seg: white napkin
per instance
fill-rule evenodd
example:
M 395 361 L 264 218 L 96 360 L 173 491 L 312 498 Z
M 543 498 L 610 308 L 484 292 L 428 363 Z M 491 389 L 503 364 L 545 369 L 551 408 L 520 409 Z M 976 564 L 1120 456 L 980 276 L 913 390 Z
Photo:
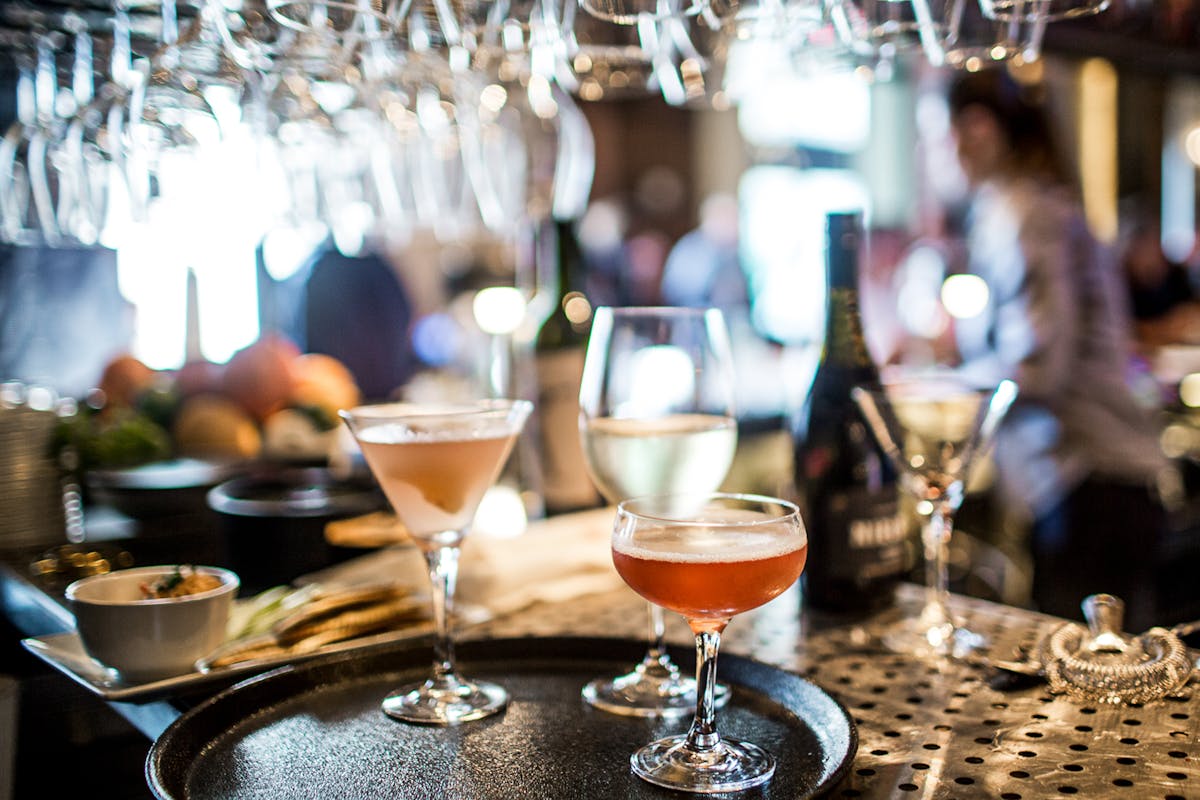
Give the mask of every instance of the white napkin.
M 492 616 L 507 614 L 539 602 L 561 602 L 589 594 L 614 590 L 624 585 L 612 566 L 610 544 L 614 508 L 605 508 L 533 521 L 520 536 L 502 539 L 483 535 L 468 536 L 461 553 L 457 597 L 461 612 L 480 606 Z M 316 582 L 352 585 L 390 580 L 411 583 L 415 588 L 428 586 L 424 560 L 415 546 L 388 547 L 298 579 L 297 584 Z
M 613 567 L 610 546 L 614 510 L 606 508 L 534 521 L 518 538 L 502 539 L 480 536 L 468 538 L 463 547 L 460 563 L 459 595 L 464 602 L 484 605 L 498 614 L 505 614 L 539 602 L 561 602 L 584 595 L 616 589 L 624 585 Z

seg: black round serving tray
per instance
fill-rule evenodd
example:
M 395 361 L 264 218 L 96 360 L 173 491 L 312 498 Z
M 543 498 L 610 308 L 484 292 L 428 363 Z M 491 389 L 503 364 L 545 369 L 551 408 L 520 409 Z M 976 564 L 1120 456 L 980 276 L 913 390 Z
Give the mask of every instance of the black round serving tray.
M 148 784 L 158 798 L 446 798 L 482 800 L 687 797 L 643 782 L 630 772 L 629 755 L 649 740 L 685 730 L 688 722 L 621 717 L 592 709 L 580 699 L 580 689 L 589 679 L 626 670 L 644 654 L 645 642 L 600 638 L 527 638 L 465 642 L 457 648 L 462 673 L 499 682 L 510 691 L 510 705 L 501 715 L 449 728 L 405 724 L 385 716 L 378 706 L 383 696 L 399 684 L 425 678 L 432 656 L 429 646 L 389 646 L 285 667 L 235 685 L 179 717 L 152 746 L 146 768 Z M 769 784 L 737 796 L 795 800 L 817 796 L 832 787 L 849 767 L 857 748 L 857 732 L 847 711 L 818 686 L 798 676 L 750 659 L 727 654 L 720 656 L 718 677 L 733 688 L 731 700 L 717 715 L 721 733 L 755 742 L 777 756 L 777 771 Z M 672 655 L 681 665 L 694 662 L 693 651 L 673 648 Z

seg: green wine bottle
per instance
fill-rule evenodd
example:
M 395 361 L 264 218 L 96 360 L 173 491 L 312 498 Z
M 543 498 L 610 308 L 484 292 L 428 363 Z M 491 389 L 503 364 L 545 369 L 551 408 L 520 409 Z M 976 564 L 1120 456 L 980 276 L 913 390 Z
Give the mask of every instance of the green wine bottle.
M 556 220 L 553 227 L 557 257 L 558 297 L 552 312 L 540 329 L 535 345 L 538 386 L 537 405 L 544 501 L 548 515 L 592 507 L 598 504 L 599 496 L 587 472 L 578 429 L 579 405 L 578 397 L 583 368 L 585 348 L 592 317 L 592 307 L 581 288 L 585 266 L 572 221 Z

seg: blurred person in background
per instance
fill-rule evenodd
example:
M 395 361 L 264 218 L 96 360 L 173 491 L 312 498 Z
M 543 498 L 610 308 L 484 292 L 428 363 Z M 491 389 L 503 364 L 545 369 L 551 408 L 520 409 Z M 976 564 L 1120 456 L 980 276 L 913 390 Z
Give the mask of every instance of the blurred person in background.
M 377 249 L 369 249 L 355 256 L 342 255 L 330 240 L 316 255 L 306 283 L 305 322 L 305 341 L 307 351 L 331 355 L 349 367 L 365 399 L 378 400 L 390 398 L 413 377 L 419 366 L 412 342 L 413 304 L 410 294 L 391 262 Z
M 627 303 L 625 238 L 628 228 L 628 216 L 623 204 L 613 198 L 602 198 L 592 202 L 583 214 L 577 229 L 577 235 L 586 265 L 586 276 L 573 276 L 574 280 L 584 283 L 585 293 L 594 306 L 617 306 Z
M 1115 258 L 1089 234 L 1074 182 L 1057 151 L 1048 117 L 1034 87 L 1021 85 L 1002 69 L 958 75 L 947 93 L 958 157 L 972 193 L 966 221 L 968 269 L 986 280 L 990 294 L 984 313 L 956 324 L 962 373 L 986 383 L 1015 378 L 1021 391 L 997 438 L 995 454 L 999 491 L 1006 507 L 1020 511 L 1029 529 L 1034 566 L 1032 600 L 1042 612 L 1079 619 L 1081 601 L 1089 594 L 1107 592 L 1125 599 L 1127 629 L 1140 630 L 1160 622 L 1155 606 L 1155 561 L 1167 524 L 1155 482 L 1166 465 L 1147 411 L 1138 404 L 1127 382 L 1132 342 L 1126 291 Z
M 626 268 L 625 295 L 622 305 L 633 306 L 656 306 L 662 304 L 661 285 L 664 266 L 670 251 L 671 245 L 669 238 L 661 231 L 654 229 L 647 229 L 630 236 L 625 245 L 626 259 Z
M 746 277 L 741 263 L 738 244 L 739 230 L 739 208 L 736 198 L 729 194 L 717 193 L 706 197 L 700 208 L 699 226 L 681 237 L 671 250 L 664 265 L 661 288 L 662 300 L 669 305 L 720 308 L 729 319 L 745 317 L 750 309 Z
M 1146 349 L 1172 344 L 1200 344 L 1200 299 L 1196 296 L 1187 265 L 1170 259 L 1163 248 L 1160 222 L 1156 216 L 1143 210 L 1132 214 L 1122 248 L 1122 264 L 1130 295 L 1138 341 Z

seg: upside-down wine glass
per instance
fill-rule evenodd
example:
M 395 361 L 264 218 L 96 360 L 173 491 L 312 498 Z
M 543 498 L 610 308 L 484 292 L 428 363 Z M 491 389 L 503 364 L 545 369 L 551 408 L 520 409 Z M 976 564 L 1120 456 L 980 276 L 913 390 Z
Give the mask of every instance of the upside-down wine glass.
M 364 406 L 340 412 L 358 443 L 369 466 L 395 511 L 421 550 L 430 574 L 436 633 L 432 676 L 422 683 L 398 687 L 382 701 L 383 712 L 403 721 L 447 726 L 485 717 L 505 709 L 508 695 L 498 684 L 471 681 L 457 674 L 450 626 L 458 569 L 459 550 L 482 498 L 498 477 L 533 406 L 524 400 L 484 400 L 473 403 L 437 405 L 394 403 Z
M 33 52 L 17 51 L 18 70 L 16 106 L 17 117 L 0 141 L 0 220 L 3 224 L 1 234 L 4 241 L 24 244 L 40 242 L 54 247 L 62 241 L 58 220 L 62 193 L 53 157 L 67 129 L 57 110 L 58 82 L 56 55 L 63 45 L 63 35 L 56 31 L 43 31 L 35 34 Z
M 756 745 L 719 735 L 715 717 L 716 664 L 721 634 L 734 615 L 762 606 L 782 593 L 799 578 L 807 558 L 807 537 L 796 505 L 769 497 L 750 495 L 717 494 L 705 496 L 677 495 L 637 498 L 619 504 L 612 539 L 613 563 L 624 581 L 645 599 L 683 615 L 695 635 L 699 697 L 689 732 L 653 741 L 630 756 L 633 772 L 646 781 L 675 790 L 705 793 L 738 791 L 765 783 L 774 774 L 775 757 Z
M 587 468 L 605 500 L 614 504 L 638 496 L 686 492 L 705 493 L 717 490 L 728 472 L 736 448 L 737 427 L 734 415 L 734 386 L 731 350 L 723 316 L 719 310 L 686 308 L 600 308 L 596 310 L 585 359 L 580 396 L 580 429 Z M 692 713 L 696 699 L 694 680 L 682 675 L 665 650 L 665 626 L 661 608 L 650 604 L 650 646 L 643 660 L 628 674 L 591 681 L 583 690 L 585 700 L 599 709 L 631 716 L 684 716 Z
M 851 393 L 876 438 L 896 466 L 922 520 L 922 539 L 925 557 L 925 598 L 919 615 L 903 619 L 884 636 L 884 643 L 893 650 L 926 655 L 961 656 L 984 644 L 983 637 L 960 626 L 947 608 L 948 586 L 947 558 L 954 517 L 963 500 L 972 462 L 988 448 L 1000 423 L 1017 395 L 1017 385 L 1009 379 L 983 390 L 949 376 L 907 378 L 871 388 L 857 387 Z

